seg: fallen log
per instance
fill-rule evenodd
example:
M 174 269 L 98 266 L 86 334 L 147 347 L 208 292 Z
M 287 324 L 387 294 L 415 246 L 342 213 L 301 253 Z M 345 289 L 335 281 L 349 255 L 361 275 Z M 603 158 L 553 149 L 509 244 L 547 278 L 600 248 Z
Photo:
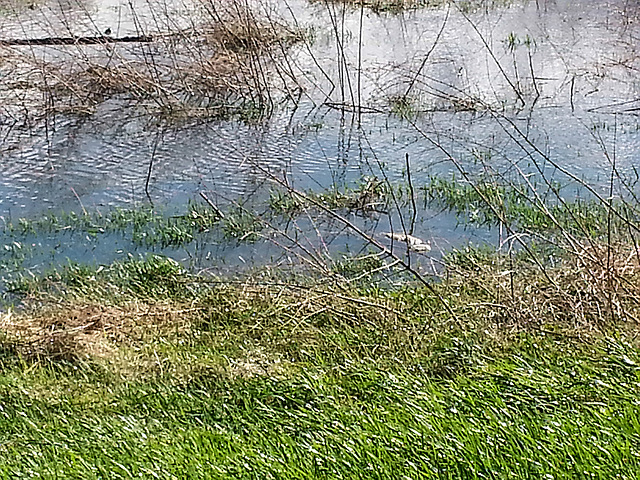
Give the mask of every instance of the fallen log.
M 31 38 L 23 39 L 0 39 L 0 46 L 46 46 L 69 45 L 91 45 L 111 43 L 148 43 L 154 41 L 151 35 L 113 37 L 106 35 L 101 35 L 99 36 L 84 36 L 62 37 Z

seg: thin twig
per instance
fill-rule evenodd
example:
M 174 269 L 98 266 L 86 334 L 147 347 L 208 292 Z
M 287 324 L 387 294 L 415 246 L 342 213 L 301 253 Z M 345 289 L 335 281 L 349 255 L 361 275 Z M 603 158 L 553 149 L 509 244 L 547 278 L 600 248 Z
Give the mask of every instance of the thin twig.
M 450 3 L 448 6 L 445 18 L 439 31 L 434 42 L 422 61 L 420 66 L 416 72 L 405 92 L 402 98 L 406 100 L 414 86 L 416 81 L 424 68 L 428 60 L 438 44 L 443 33 L 449 17 L 450 11 Z
M 412 216 L 409 231 L 409 235 L 413 235 L 417 217 L 417 207 L 416 205 L 414 188 L 411 175 L 411 169 L 408 151 L 405 156 L 406 169 L 407 173 L 407 179 L 409 187 L 409 191 L 411 199 L 412 211 Z
M 150 160 L 148 171 L 145 184 L 145 192 L 148 199 L 151 205 L 153 206 L 153 201 L 150 195 L 149 189 L 149 185 L 152 172 L 153 164 L 154 166 L 155 157 L 161 134 L 161 130 L 160 128 L 156 134 L 156 137 L 152 153 Z
M 408 272 L 437 297 L 447 311 L 456 322 L 460 322 L 459 318 L 441 295 L 436 291 L 435 287 L 407 262 L 403 260 L 382 244 L 372 236 L 368 234 L 346 218 L 325 206 L 320 202 L 302 192 L 296 190 L 279 178 L 273 175 L 258 163 L 254 166 L 261 171 L 267 176 L 294 195 L 318 208 L 342 223 L 359 236 L 400 264 Z
M 461 14 L 467 21 L 478 35 L 485 47 L 488 53 L 493 60 L 496 65 L 504 78 L 512 89 L 516 95 L 518 99 L 522 104 L 522 106 L 527 105 L 521 93 L 517 87 L 512 81 L 507 74 L 488 43 L 477 27 L 473 22 L 459 6 L 458 9 Z
M 222 219 L 226 218 L 225 217 L 224 213 L 208 198 L 204 192 L 200 191 L 199 194 L 207 203 L 214 211 L 217 216 Z

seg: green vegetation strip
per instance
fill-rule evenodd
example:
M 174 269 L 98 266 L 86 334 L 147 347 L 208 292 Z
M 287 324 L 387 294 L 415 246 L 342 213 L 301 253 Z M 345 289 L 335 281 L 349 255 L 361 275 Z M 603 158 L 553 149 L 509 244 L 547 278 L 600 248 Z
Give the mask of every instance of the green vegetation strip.
M 79 232 L 95 238 L 105 235 L 120 235 L 134 246 L 172 248 L 185 246 L 198 241 L 223 244 L 227 242 L 256 242 L 269 230 L 285 228 L 290 220 L 304 214 L 325 215 L 327 210 L 367 217 L 387 214 L 398 209 L 408 215 L 414 206 L 419 213 L 431 209 L 440 209 L 454 213 L 462 225 L 478 227 L 505 225 L 513 231 L 535 235 L 538 241 L 554 244 L 568 235 L 577 239 L 597 239 L 633 241 L 639 216 L 635 202 L 617 199 L 608 204 L 595 199 L 563 198 L 559 193 L 560 186 L 552 185 L 544 193 L 533 191 L 530 186 L 515 183 L 503 185 L 478 179 L 474 183 L 435 176 L 415 188 L 406 183 L 389 184 L 375 177 L 363 177 L 352 185 L 344 185 L 318 191 L 305 191 L 303 198 L 282 188 L 272 187 L 262 201 L 251 204 L 230 204 L 223 210 L 214 205 L 190 201 L 183 213 L 170 215 L 165 211 L 147 206 L 112 209 L 105 213 L 99 211 L 67 212 L 51 212 L 33 219 L 22 218 L 15 222 L 7 222 L 2 230 L 3 244 L 0 254 L 13 254 L 17 258 L 28 253 L 25 238 Z
M 563 199 L 559 193 L 560 185 L 551 185 L 543 195 L 527 186 L 518 184 L 503 185 L 480 180 L 473 183 L 439 177 L 433 177 L 427 184 L 421 187 L 425 206 L 438 206 L 457 214 L 463 223 L 480 226 L 504 224 L 516 230 L 561 236 L 569 234 L 584 238 L 605 238 L 611 234 L 619 237 L 637 229 L 638 218 L 637 201 L 612 200 L 610 205 L 605 202 L 594 199 Z
M 0 315 L 0 478 L 381 478 L 636 478 L 640 467 L 640 354 L 636 340 L 638 307 L 624 289 L 599 297 L 593 278 L 575 270 L 547 271 L 547 278 L 522 267 L 510 286 L 502 269 L 504 259 L 460 251 L 451 261 L 450 281 L 435 286 L 460 318 L 453 320 L 430 292 L 411 285 L 399 290 L 314 284 L 227 282 L 188 276 L 175 262 L 155 256 L 92 269 L 78 266 L 12 286 L 15 292 L 25 295 L 25 310 Z M 625 269 L 624 285 L 637 291 L 638 275 Z
M 258 205 L 248 206 L 239 203 L 231 204 L 223 211 L 214 205 L 192 201 L 187 204 L 184 213 L 170 215 L 161 208 L 154 208 L 149 205 L 127 208 L 114 208 L 104 213 L 100 211 L 66 212 L 50 212 L 32 219 L 21 218 L 14 222 L 6 222 L 0 234 L 4 243 L 4 252 L 15 253 L 23 248 L 23 239 L 29 236 L 58 235 L 66 233 L 82 232 L 94 238 L 110 234 L 120 235 L 136 246 L 153 247 L 178 247 L 187 245 L 205 236 L 209 239 L 213 237 L 221 242 L 254 242 L 258 240 L 262 231 L 268 226 L 294 217 L 312 208 L 314 201 L 331 210 L 356 212 L 363 215 L 375 212 L 377 208 L 386 208 L 388 190 L 381 181 L 374 177 L 365 177 L 353 187 L 345 186 L 319 192 L 305 192 L 309 201 L 305 202 L 293 197 L 291 193 L 283 190 L 271 189 L 267 201 Z

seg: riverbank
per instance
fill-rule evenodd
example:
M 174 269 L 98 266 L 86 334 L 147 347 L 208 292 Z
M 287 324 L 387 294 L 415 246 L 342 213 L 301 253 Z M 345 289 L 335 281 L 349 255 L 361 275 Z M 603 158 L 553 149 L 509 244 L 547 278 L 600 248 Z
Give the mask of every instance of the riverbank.
M 470 249 L 450 256 L 448 274 L 430 289 L 408 281 L 404 288 L 386 288 L 365 270 L 341 283 L 262 274 L 239 282 L 189 275 L 175 262 L 156 256 L 98 267 L 71 266 L 13 287 L 25 307 L 2 315 L 0 452 L 5 460 L 0 470 L 4 479 L 24 476 L 102 478 L 415 478 L 634 478 L 639 467 L 638 380 L 636 268 L 618 268 L 608 296 L 599 294 L 598 272 L 569 266 L 537 272 L 534 265 L 519 264 L 515 270 L 506 268 L 510 259 Z
M 380 0 L 201 1 L 43 2 L 0 6 L 0 71 L 7 80 L 0 93 L 0 478 L 371 478 L 384 479 L 461 478 L 637 478 L 640 465 L 638 301 L 640 258 L 638 70 L 640 10 L 635 2 Z

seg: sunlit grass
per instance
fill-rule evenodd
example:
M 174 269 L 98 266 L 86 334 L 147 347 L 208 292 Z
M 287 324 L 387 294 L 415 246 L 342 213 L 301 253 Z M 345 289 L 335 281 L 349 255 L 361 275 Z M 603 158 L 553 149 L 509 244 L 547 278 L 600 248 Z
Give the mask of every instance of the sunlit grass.
M 544 340 L 531 338 L 524 345 L 488 363 L 483 370 L 446 380 L 430 376 L 416 364 L 378 365 L 374 363 L 357 365 L 307 366 L 301 371 L 275 376 L 260 372 L 250 377 L 230 377 L 221 370 L 203 369 L 178 382 L 166 377 L 144 382 L 117 382 L 92 366 L 13 369 L 2 377 L 3 415 L 0 424 L 3 460 L 0 470 L 6 478 L 35 473 L 48 477 L 63 476 L 126 478 L 155 475 L 164 478 L 447 478 L 617 478 L 634 478 L 640 463 L 637 447 L 640 434 L 638 419 L 637 350 L 627 347 L 608 355 L 599 348 L 575 358 L 569 348 L 559 356 Z
M 536 273 L 518 274 L 512 299 L 500 257 L 468 251 L 451 258 L 452 278 L 436 287 L 458 318 L 452 318 L 432 292 L 411 284 L 400 290 L 332 286 L 309 279 L 307 285 L 217 281 L 190 276 L 177 263 L 156 256 L 98 267 L 74 266 L 13 287 L 25 296 L 27 310 L 2 314 L 0 364 L 0 473 L 5 479 L 31 475 L 47 478 L 487 478 L 634 478 L 640 466 L 639 378 L 640 356 L 635 338 L 637 305 L 619 292 L 617 299 L 629 316 L 611 316 L 606 299 L 593 294 L 588 302 L 564 284 L 556 297 Z M 565 280 L 580 289 L 579 278 L 549 271 L 555 281 Z M 630 273 L 625 280 L 634 284 L 637 278 Z

